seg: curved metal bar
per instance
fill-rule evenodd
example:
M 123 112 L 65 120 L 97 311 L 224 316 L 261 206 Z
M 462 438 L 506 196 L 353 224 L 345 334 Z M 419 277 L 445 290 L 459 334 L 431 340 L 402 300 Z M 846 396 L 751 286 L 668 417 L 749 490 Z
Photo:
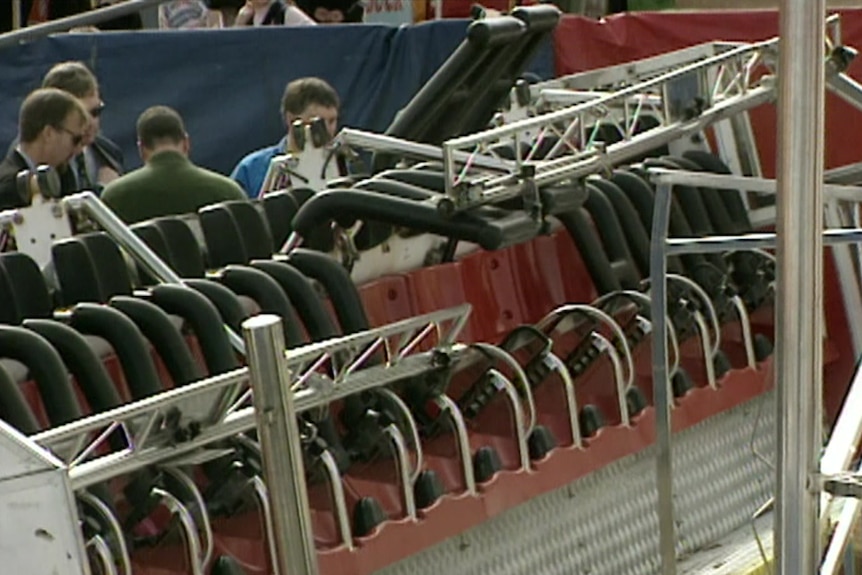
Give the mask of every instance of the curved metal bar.
M 522 405 L 518 391 L 512 382 L 496 369 L 490 368 L 488 373 L 497 389 L 504 391 L 511 404 L 515 426 L 516 440 L 519 452 L 520 465 L 522 469 L 527 470 L 530 468 L 530 461 L 527 440 L 528 435 L 525 431 L 525 418 Z
M 716 389 L 717 385 L 713 360 L 714 356 L 709 341 L 708 333 L 709 329 L 703 316 L 698 310 L 694 314 L 694 320 L 700 335 L 700 339 L 704 355 L 705 368 L 707 377 L 707 382 L 710 388 Z
M 399 428 L 394 424 L 390 424 L 384 429 L 384 433 L 388 436 L 392 445 L 395 457 L 394 457 L 397 467 L 397 472 L 401 483 L 403 503 L 407 517 L 413 520 L 417 519 L 417 512 L 413 487 L 413 481 L 411 480 L 410 463 L 410 458 L 405 439 Z
M 513 371 L 521 387 L 521 392 L 529 410 L 529 418 L 525 421 L 529 423 L 522 430 L 525 435 L 529 435 L 532 431 L 536 423 L 537 415 L 535 404 L 529 380 L 521 365 L 509 354 L 500 348 L 490 344 L 477 342 L 470 345 L 470 347 L 482 351 L 491 357 L 508 365 Z M 504 377 L 511 386 L 513 384 Z
M 636 303 L 641 303 L 647 306 L 651 311 L 651 300 L 646 294 L 632 290 L 620 290 L 622 291 L 612 292 L 599 297 L 590 305 L 600 308 L 605 304 L 618 297 L 628 299 Z M 673 359 L 669 371 L 672 375 L 678 371 L 680 362 L 680 356 L 678 340 L 675 328 L 672 323 L 669 316 L 666 315 L 668 338 L 673 354 Z M 636 321 L 642 322 L 641 329 L 646 333 L 652 333 L 652 322 L 638 313 Z
M 416 482 L 424 466 L 424 456 L 421 444 L 421 439 L 418 427 L 411 413 L 409 408 L 401 398 L 391 390 L 387 388 L 379 388 L 375 390 L 401 413 L 408 429 L 413 443 L 416 459 L 414 466 L 410 473 L 410 478 L 412 485 Z
M 559 373 L 563 386 L 565 394 L 570 426 L 574 445 L 579 448 L 583 447 L 583 440 L 579 423 L 579 414 L 574 382 L 564 362 L 554 354 L 550 352 L 545 357 L 546 364 L 555 371 Z
M 86 547 L 92 549 L 96 557 L 101 563 L 100 571 L 105 575 L 118 575 L 113 555 L 108 545 L 100 535 L 96 534 L 86 543 Z
M 329 450 L 324 450 L 320 455 L 320 459 L 330 484 L 331 493 L 335 510 L 336 521 L 343 544 L 351 551 L 355 549 L 349 515 L 347 507 L 342 478 L 340 471 L 334 457 Z
M 757 364 L 754 348 L 751 330 L 750 319 L 747 309 L 740 296 L 733 296 L 731 300 L 738 315 L 742 332 L 744 346 L 746 354 L 747 366 L 755 370 Z
M 180 527 L 186 539 L 188 545 L 187 550 L 191 571 L 191 575 L 204 575 L 204 567 L 200 562 L 202 551 L 197 527 L 193 516 L 181 501 L 171 493 L 159 487 L 152 488 L 152 494 L 157 496 L 161 499 L 163 504 L 178 518 Z
M 718 319 L 718 315 L 713 304 L 708 295 L 702 287 L 692 280 L 684 276 L 676 274 L 667 274 L 667 279 L 676 281 L 684 284 L 697 294 L 702 301 L 709 313 L 709 317 L 715 337 L 712 343 L 712 355 L 716 354 L 719 350 L 720 344 L 720 324 Z
M 558 316 L 579 313 L 584 315 L 589 318 L 595 319 L 609 327 L 619 342 L 624 354 L 629 377 L 625 378 L 628 386 L 634 385 L 634 364 L 629 346 L 623 330 L 615 320 L 608 314 L 602 310 L 589 305 L 581 304 L 565 304 L 552 311 L 544 318 L 537 323 L 537 328 L 544 332 L 552 320 Z
M 268 488 L 264 480 L 259 475 L 254 475 L 249 481 L 253 492 L 262 512 L 268 552 L 270 559 L 270 566 L 272 570 L 272 575 L 281 575 L 276 554 L 276 538 L 273 526 L 272 513 L 268 492 Z
M 116 543 L 117 549 L 112 552 L 112 556 L 119 561 L 123 575 L 132 575 L 131 559 L 121 524 L 108 506 L 100 499 L 85 490 L 81 490 L 76 493 L 77 500 L 88 506 L 96 513 L 103 518 L 110 528 L 112 532 L 113 538 Z
M 618 397 L 618 403 L 621 423 L 626 427 L 630 426 L 630 417 L 628 411 L 626 394 L 630 386 L 624 382 L 622 363 L 618 352 L 614 345 L 603 335 L 593 332 L 592 338 L 598 348 L 606 353 L 611 362 L 614 373 L 615 385 Z
M 184 472 L 173 466 L 161 466 L 162 471 L 179 483 L 181 487 L 187 491 L 193 500 L 193 504 L 198 508 L 200 517 L 195 517 L 195 523 L 204 536 L 201 541 L 202 547 L 202 551 L 200 561 L 203 566 L 208 565 L 212 557 L 214 546 L 214 537 L 204 498 L 194 481 Z
M 435 403 L 440 409 L 448 414 L 455 430 L 455 435 L 458 447 L 466 489 L 469 495 L 474 495 L 477 493 L 476 484 L 468 433 L 466 423 L 460 409 L 455 401 L 445 394 L 441 394 L 434 398 Z

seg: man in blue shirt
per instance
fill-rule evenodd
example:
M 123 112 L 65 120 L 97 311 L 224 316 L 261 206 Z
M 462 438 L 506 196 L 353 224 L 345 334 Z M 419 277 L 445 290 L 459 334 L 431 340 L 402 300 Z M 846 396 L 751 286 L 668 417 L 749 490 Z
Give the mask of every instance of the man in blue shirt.
M 231 178 L 238 182 L 250 198 L 258 197 L 271 160 L 274 156 L 296 150 L 296 145 L 291 130 L 292 123 L 297 120 L 308 122 L 315 118 L 324 119 L 329 135 L 334 136 L 337 128 L 338 120 L 339 97 L 333 88 L 323 80 L 312 76 L 295 80 L 287 84 L 281 101 L 281 113 L 287 132 L 286 136 L 275 145 L 248 154 L 240 161 L 231 173 Z

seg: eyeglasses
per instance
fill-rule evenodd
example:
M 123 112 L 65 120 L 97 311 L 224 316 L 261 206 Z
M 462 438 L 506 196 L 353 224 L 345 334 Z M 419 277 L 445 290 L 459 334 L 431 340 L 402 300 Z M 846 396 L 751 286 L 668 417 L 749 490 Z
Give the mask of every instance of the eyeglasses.
M 71 140 L 73 145 L 77 147 L 83 142 L 85 135 L 76 133 L 62 126 L 58 126 L 56 129 L 63 132 L 69 134 L 72 138 Z
M 95 118 L 99 118 L 106 106 L 105 102 L 100 102 L 95 108 L 88 110 L 91 117 Z

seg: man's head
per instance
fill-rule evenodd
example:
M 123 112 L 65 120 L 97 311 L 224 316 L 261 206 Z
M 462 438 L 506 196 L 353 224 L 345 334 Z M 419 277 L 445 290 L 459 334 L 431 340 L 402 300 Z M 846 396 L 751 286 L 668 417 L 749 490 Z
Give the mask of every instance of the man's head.
M 282 99 L 281 111 L 289 133 L 293 122 L 299 119 L 306 123 L 315 118 L 320 118 L 324 120 L 329 134 L 334 137 L 338 123 L 338 111 L 340 103 L 338 95 L 332 87 L 322 79 L 314 77 L 308 77 L 295 80 L 287 84 Z
M 45 76 L 42 84 L 43 88 L 56 88 L 72 94 L 80 100 L 91 117 L 91 129 L 86 144 L 90 144 L 100 130 L 100 116 L 105 104 L 101 100 L 98 82 L 95 76 L 83 63 L 76 61 L 69 61 L 55 64 Z
M 53 88 L 43 88 L 34 91 L 26 97 L 19 111 L 19 140 L 23 150 L 36 164 L 45 164 L 55 167 L 67 163 L 69 159 L 81 151 L 84 144 L 89 120 L 86 110 L 80 101 L 69 93 Z
M 181 116 L 173 109 L 166 106 L 154 106 L 145 110 L 138 118 L 137 125 L 138 148 L 143 161 L 147 162 L 152 155 L 163 150 L 172 150 L 187 155 L 190 147 L 190 141 Z

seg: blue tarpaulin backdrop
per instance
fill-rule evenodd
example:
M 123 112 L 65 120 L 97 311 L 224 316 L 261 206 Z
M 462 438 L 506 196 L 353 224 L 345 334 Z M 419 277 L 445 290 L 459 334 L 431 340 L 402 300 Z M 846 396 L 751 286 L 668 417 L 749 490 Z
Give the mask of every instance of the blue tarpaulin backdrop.
M 317 75 L 332 83 L 343 99 L 342 125 L 382 132 L 397 112 L 430 77 L 463 38 L 468 21 L 450 20 L 399 28 L 380 25 L 328 26 L 322 27 L 207 30 L 182 32 L 162 31 L 114 32 L 60 35 L 0 50 L 0 150 L 5 151 L 16 133 L 18 107 L 28 92 L 38 87 L 42 76 L 54 63 L 65 60 L 83 60 L 96 72 L 107 107 L 102 118 L 102 132 L 122 146 L 128 168 L 141 165 L 135 145 L 134 125 L 137 117 L 146 107 L 160 103 L 176 108 L 183 116 L 192 139 L 192 159 L 199 164 L 227 174 L 245 153 L 280 140 L 284 132 L 278 107 L 285 82 L 301 76 Z M 544 78 L 553 75 L 553 53 L 549 42 L 537 56 L 530 70 Z

